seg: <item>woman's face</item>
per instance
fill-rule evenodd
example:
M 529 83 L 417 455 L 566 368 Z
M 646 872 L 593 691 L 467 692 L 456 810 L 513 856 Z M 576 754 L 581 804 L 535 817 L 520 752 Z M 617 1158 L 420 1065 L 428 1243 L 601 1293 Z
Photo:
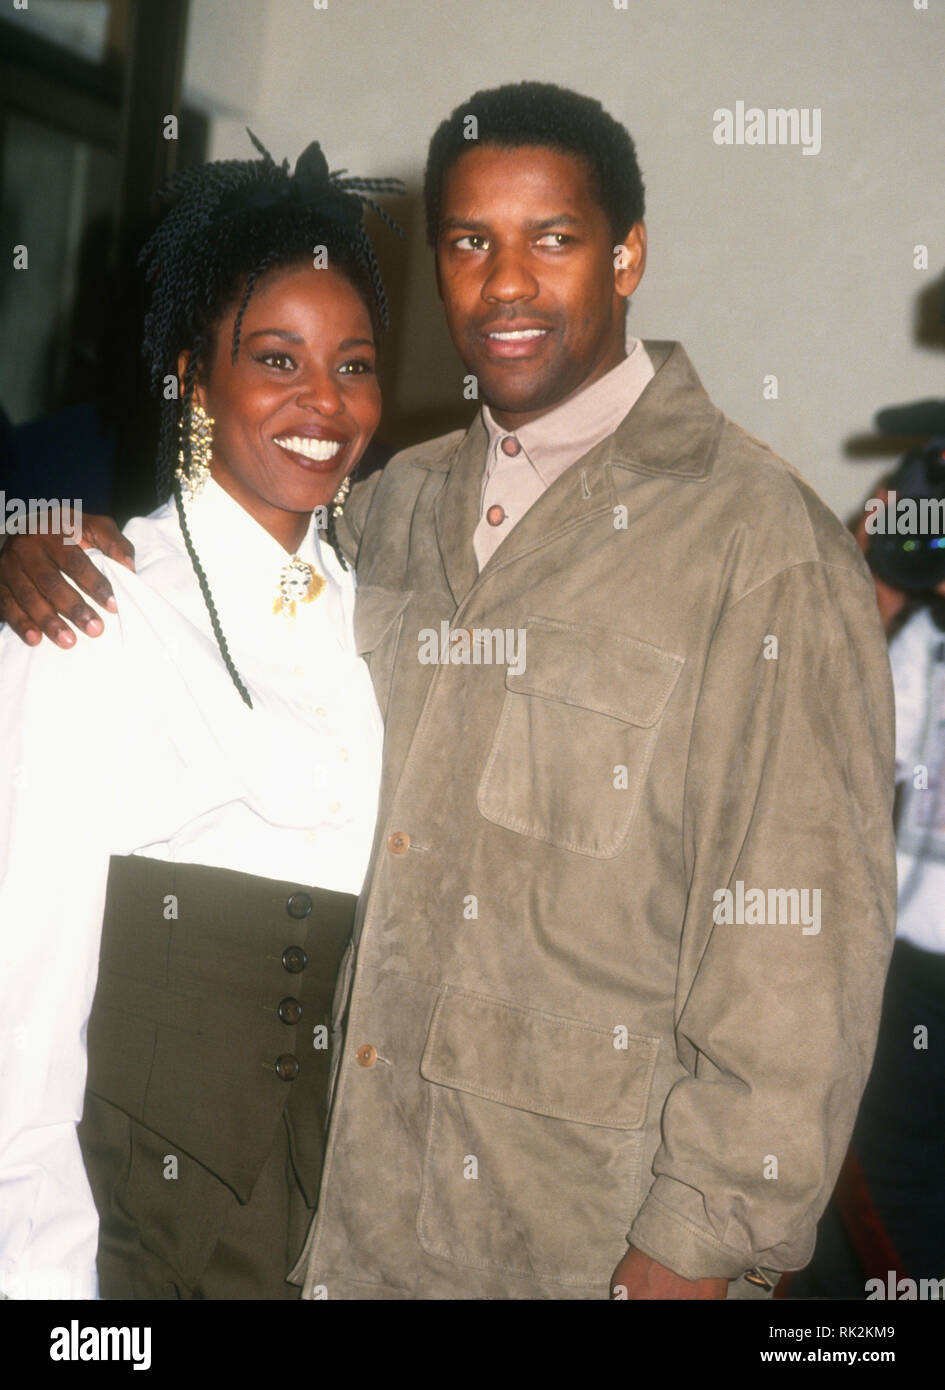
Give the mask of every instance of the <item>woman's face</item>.
M 376 373 L 374 332 L 366 305 L 347 279 L 337 272 L 304 264 L 272 273 L 257 284 L 243 317 L 237 362 L 232 361 L 232 332 L 238 305 L 232 306 L 218 325 L 213 359 L 206 379 L 197 385 L 194 396 L 214 420 L 211 468 L 213 478 L 289 551 L 294 550 L 307 529 L 309 514 L 318 506 L 329 506 L 344 477 L 354 469 L 380 421 L 381 399 Z

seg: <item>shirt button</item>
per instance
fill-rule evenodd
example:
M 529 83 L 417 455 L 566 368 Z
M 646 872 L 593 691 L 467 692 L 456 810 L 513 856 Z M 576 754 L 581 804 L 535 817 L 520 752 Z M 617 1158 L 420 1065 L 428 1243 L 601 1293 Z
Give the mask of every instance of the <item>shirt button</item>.
M 387 843 L 389 851 L 394 854 L 403 854 L 409 849 L 410 843 L 410 835 L 404 832 L 394 832 L 390 836 Z
M 345 748 L 339 749 L 339 758 L 345 762 L 349 760 L 349 751 Z
M 275 1064 L 276 1073 L 282 1081 L 292 1081 L 299 1075 L 300 1067 L 298 1059 L 292 1054 L 281 1054 Z
M 283 966 L 287 972 L 297 974 L 304 970 L 307 964 L 307 956 L 304 950 L 298 946 L 290 946 L 284 950 L 282 957 Z
M 309 915 L 312 910 L 312 899 L 307 893 L 299 892 L 293 894 L 287 899 L 286 907 L 288 915 L 294 919 L 299 920 Z
M 318 707 L 315 712 L 318 717 L 323 718 L 327 717 L 327 711 L 322 707 Z
M 302 1006 L 299 1000 L 292 997 L 286 997 L 280 1003 L 278 1009 L 278 1015 L 281 1021 L 289 1025 L 294 1025 L 298 1023 L 302 1015 Z
M 310 830 L 306 832 L 305 838 L 307 842 L 311 844 L 314 844 L 318 842 L 318 835 L 316 831 Z
M 374 1066 L 377 1060 L 378 1053 L 375 1046 L 368 1044 L 364 1044 L 357 1049 L 356 1058 L 359 1065 L 365 1068 L 369 1068 Z
M 513 436 L 509 435 L 502 439 L 500 447 L 505 454 L 510 457 L 515 457 L 521 452 L 521 446 L 518 440 Z
M 486 521 L 493 527 L 498 526 L 505 520 L 506 514 L 504 508 L 498 504 L 494 504 L 488 508 L 486 515 Z
M 330 805 L 329 809 L 332 814 L 336 814 L 340 812 L 341 808 L 341 804 L 338 802 L 334 802 Z

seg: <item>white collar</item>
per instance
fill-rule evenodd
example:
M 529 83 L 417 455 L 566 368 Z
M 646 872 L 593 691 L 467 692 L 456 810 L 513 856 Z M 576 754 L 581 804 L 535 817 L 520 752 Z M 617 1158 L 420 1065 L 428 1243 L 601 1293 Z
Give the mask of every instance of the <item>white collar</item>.
M 343 571 L 330 544 L 318 530 L 314 514 L 296 551 L 291 554 L 215 480 L 210 477 L 193 500 L 184 496 L 183 506 L 194 548 L 206 577 L 225 635 L 238 642 L 248 631 L 265 634 L 278 641 L 280 632 L 323 625 L 313 621 L 318 613 L 325 618 L 327 609 L 337 615 L 352 586 L 352 576 Z M 325 590 L 311 603 L 297 605 L 296 618 L 289 622 L 273 608 L 279 596 L 281 575 L 293 554 L 308 564 L 325 580 Z

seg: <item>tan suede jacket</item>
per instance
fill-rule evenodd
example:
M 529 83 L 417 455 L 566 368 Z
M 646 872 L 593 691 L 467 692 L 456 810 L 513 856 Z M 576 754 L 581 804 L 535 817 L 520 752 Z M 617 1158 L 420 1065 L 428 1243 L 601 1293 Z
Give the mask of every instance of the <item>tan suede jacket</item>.
M 895 918 L 892 691 L 886 649 L 869 574 L 851 537 L 798 474 L 718 412 L 679 344 L 647 342 L 657 375 L 615 433 L 567 470 L 529 510 L 479 574 L 472 549 L 487 438 L 481 424 L 404 452 L 353 494 L 347 521 L 360 575 L 356 625 L 387 720 L 386 767 L 373 865 L 361 906 L 357 947 L 336 1001 L 347 1013 L 319 1213 L 295 1274 L 310 1298 L 603 1298 L 628 1241 L 687 1278 L 802 1267 L 843 1157 L 871 1060 Z

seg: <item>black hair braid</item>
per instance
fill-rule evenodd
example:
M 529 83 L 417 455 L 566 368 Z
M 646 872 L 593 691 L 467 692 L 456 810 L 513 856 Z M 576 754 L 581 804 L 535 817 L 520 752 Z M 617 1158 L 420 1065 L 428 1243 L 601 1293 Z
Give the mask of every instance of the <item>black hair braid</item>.
M 366 264 L 377 305 L 378 314 L 381 322 L 385 328 L 389 325 L 389 311 L 388 300 L 373 247 L 362 225 L 358 227 L 358 236 L 359 248 Z
M 172 479 L 172 471 L 169 465 L 175 454 L 175 449 L 178 445 L 179 428 L 171 411 L 161 410 L 159 420 L 159 436 L 157 482 L 159 493 L 165 494 L 170 491 Z
M 330 505 L 328 511 L 328 519 L 326 525 L 326 538 L 331 546 L 343 570 L 348 572 L 349 568 L 338 539 L 334 506 Z
M 206 576 L 195 550 L 184 510 L 180 482 L 175 480 L 174 495 L 180 526 L 186 549 L 197 579 L 210 618 L 212 629 L 227 670 L 244 703 L 251 711 L 253 707 L 251 698 L 232 660 Z
M 251 270 L 247 276 L 245 287 L 234 322 L 232 342 L 232 359 L 234 366 L 238 359 L 239 347 L 241 336 L 242 321 L 257 281 L 278 261 L 278 252 L 274 250 L 263 256 L 259 263 Z

